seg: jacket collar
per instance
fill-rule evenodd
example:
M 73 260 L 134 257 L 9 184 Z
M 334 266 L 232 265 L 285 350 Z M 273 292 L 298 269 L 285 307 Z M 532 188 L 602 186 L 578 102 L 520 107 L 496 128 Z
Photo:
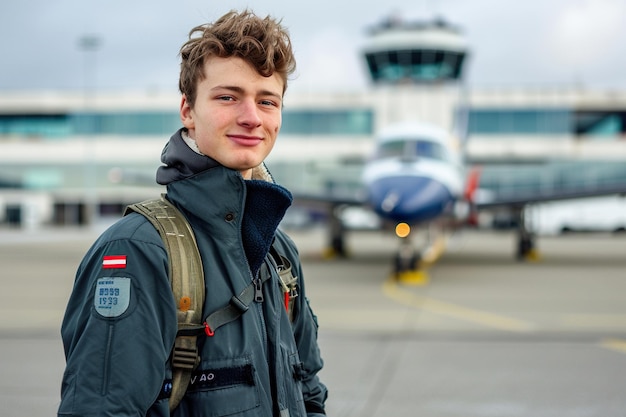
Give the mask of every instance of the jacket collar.
M 192 150 L 184 141 L 181 134 L 184 129 L 180 129 L 173 135 L 163 149 L 161 156 L 161 161 L 164 165 L 158 167 L 156 179 L 158 184 L 167 185 L 175 181 L 184 179 L 219 165 L 215 160 Z
M 224 167 L 214 160 L 191 149 L 184 141 L 181 134 L 182 129 L 173 135 L 163 150 L 161 161 L 165 164 L 157 169 L 157 183 L 167 185 L 168 198 L 185 211 L 203 223 L 222 224 L 225 216 L 229 213 L 234 214 L 236 221 L 240 222 L 241 238 L 252 273 L 256 274 L 271 245 L 275 232 L 287 209 L 291 205 L 292 197 L 288 190 L 276 184 L 264 164 L 253 169 L 251 180 L 246 180 L 236 171 Z

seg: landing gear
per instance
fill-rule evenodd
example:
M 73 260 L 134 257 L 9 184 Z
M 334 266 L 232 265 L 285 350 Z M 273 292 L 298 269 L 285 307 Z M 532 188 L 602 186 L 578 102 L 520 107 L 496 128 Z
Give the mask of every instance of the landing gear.
M 426 272 L 422 267 L 422 258 L 421 254 L 414 245 L 408 234 L 400 234 L 397 227 L 396 232 L 400 240 L 400 245 L 394 259 L 392 278 L 397 281 L 408 284 L 417 285 L 425 285 L 428 281 L 428 276 Z
M 330 211 L 329 220 L 329 245 L 324 252 L 324 256 L 326 259 L 330 259 L 339 257 L 347 259 L 348 255 L 345 243 L 345 229 L 339 215 L 341 210 L 339 207 L 335 207 Z
M 525 259 L 532 253 L 536 250 L 535 248 L 534 241 L 533 237 L 528 233 L 522 230 L 518 230 L 518 241 L 517 258 L 521 260 Z
M 516 256 L 518 260 L 537 261 L 540 259 L 540 255 L 535 245 L 535 237 L 533 233 L 529 231 L 526 225 L 526 220 L 524 214 L 524 210 L 520 209 L 517 214 L 518 219 L 517 242 L 517 251 Z
M 401 243 L 400 247 L 394 259 L 394 274 L 398 280 L 399 276 L 408 271 L 417 271 L 419 267 L 420 263 L 421 257 L 420 253 L 408 242 L 407 238 L 402 238 L 406 240 Z

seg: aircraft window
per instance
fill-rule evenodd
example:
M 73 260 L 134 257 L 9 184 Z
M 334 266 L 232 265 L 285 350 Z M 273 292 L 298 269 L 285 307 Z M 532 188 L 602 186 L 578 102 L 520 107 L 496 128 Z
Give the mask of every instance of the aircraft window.
M 379 159 L 398 157 L 412 158 L 416 157 L 420 157 L 439 160 L 449 160 L 446 149 L 440 144 L 435 142 L 424 140 L 397 140 L 384 143 L 379 147 L 376 157 Z
M 418 140 L 415 144 L 415 152 L 416 156 L 421 157 L 429 158 L 439 160 L 444 160 L 448 159 L 445 149 L 441 144 L 433 142 L 427 141 Z
M 381 159 L 395 157 L 401 157 L 404 153 L 405 145 L 405 141 L 392 141 L 381 144 L 379 148 L 377 154 L 377 158 Z

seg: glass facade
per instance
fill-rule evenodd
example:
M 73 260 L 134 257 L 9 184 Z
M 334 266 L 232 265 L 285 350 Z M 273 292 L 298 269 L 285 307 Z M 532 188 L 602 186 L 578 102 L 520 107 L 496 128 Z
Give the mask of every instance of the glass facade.
M 572 191 L 590 189 L 622 183 L 626 177 L 626 165 L 623 161 L 591 160 L 584 161 L 565 161 L 536 164 L 513 165 L 491 164 L 483 166 L 481 172 L 480 187 L 494 192 L 496 196 L 504 198 L 524 194 L 534 194 L 549 193 L 553 191 Z
M 5 136 L 38 137 L 54 138 L 57 137 L 66 137 L 72 133 L 71 125 L 68 115 L 64 114 L 2 114 L 0 117 L 0 135 Z
M 571 132 L 571 127 L 573 124 L 572 113 L 565 109 L 471 109 L 469 115 L 469 134 L 522 134 L 526 135 L 539 134 L 566 134 Z
M 153 135 L 170 134 L 177 130 L 181 125 L 180 118 L 177 112 L 120 112 L 118 113 L 77 113 L 69 116 L 68 122 L 71 127 L 73 134 L 86 135 Z
M 49 139 L 60 139 L 75 135 L 131 135 L 137 137 L 152 135 L 169 135 L 181 127 L 178 112 L 148 111 L 144 112 L 110 112 L 57 114 L 53 115 L 37 114 L 0 115 L 0 136 Z M 371 109 L 308 110 L 285 110 L 283 114 L 283 124 L 281 132 L 288 135 L 329 135 L 360 136 L 373 134 L 374 117 Z
M 318 135 L 322 134 L 331 135 L 369 135 L 373 134 L 374 116 L 372 110 L 366 109 L 343 109 L 331 110 L 327 109 L 311 110 L 285 110 L 283 113 L 283 123 L 281 129 L 281 134 L 294 135 Z
M 607 137 L 614 137 L 626 133 L 626 110 L 589 111 L 583 110 L 555 109 L 543 109 L 539 108 L 527 109 L 471 109 L 469 113 L 469 134 L 494 135 L 554 135 L 565 134 Z
M 372 80 L 377 83 L 396 83 L 408 81 L 420 83 L 449 80 L 460 80 L 465 53 L 443 50 L 414 49 L 412 50 L 395 50 L 366 53 L 366 59 Z
M 608 137 L 626 133 L 626 110 L 621 111 L 615 110 L 597 110 L 593 111 L 578 111 L 573 114 L 576 122 L 574 126 L 574 134 L 585 134 L 595 136 L 601 136 Z

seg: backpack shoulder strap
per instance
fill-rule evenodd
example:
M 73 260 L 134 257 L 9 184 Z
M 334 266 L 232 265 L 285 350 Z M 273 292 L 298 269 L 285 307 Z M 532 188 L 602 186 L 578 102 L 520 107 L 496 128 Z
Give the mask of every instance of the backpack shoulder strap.
M 261 267 L 261 275 L 251 283 L 237 295 L 232 297 L 227 305 L 207 315 L 204 320 L 205 330 L 207 336 L 211 337 L 218 328 L 237 319 L 246 312 L 253 301 L 258 302 L 264 302 L 262 288 L 263 284 L 270 278 L 271 273 L 267 270 L 268 266 L 265 262 Z M 272 244 L 269 254 L 269 259 L 272 267 L 277 271 L 284 299 L 284 305 L 288 314 L 289 320 L 293 323 L 295 316 L 294 311 L 295 299 L 298 295 L 298 289 L 297 278 L 293 275 L 290 261 L 279 253 Z
M 170 411 L 176 407 L 184 395 L 190 380 L 192 372 L 200 362 L 197 346 L 197 330 L 205 328 L 202 324 L 202 313 L 205 292 L 204 275 L 200 256 L 192 229 L 185 217 L 162 194 L 161 198 L 157 198 L 130 205 L 125 209 L 124 216 L 133 211 L 143 215 L 153 224 L 162 238 L 168 254 L 169 264 L 169 277 L 177 308 L 178 331 L 172 357 L 172 389 L 169 402 Z

